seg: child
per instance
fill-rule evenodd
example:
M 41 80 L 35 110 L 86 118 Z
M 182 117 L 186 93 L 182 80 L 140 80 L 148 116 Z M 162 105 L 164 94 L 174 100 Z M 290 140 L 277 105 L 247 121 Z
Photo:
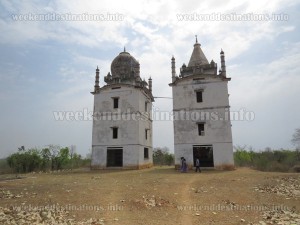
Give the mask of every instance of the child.
M 199 169 L 200 174 L 201 172 L 200 165 L 200 161 L 198 157 L 196 160 L 196 164 L 195 162 L 196 166 L 196 170 L 195 171 L 196 173 Z

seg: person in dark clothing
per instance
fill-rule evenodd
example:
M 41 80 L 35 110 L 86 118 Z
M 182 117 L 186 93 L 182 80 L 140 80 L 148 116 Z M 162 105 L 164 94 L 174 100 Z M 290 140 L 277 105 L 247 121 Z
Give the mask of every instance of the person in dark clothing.
M 188 169 L 187 162 L 186 164 L 186 160 L 187 159 L 183 158 L 183 168 L 182 172 L 186 173 Z
M 196 167 L 196 168 L 195 172 L 199 171 L 201 173 L 200 165 L 200 161 L 199 158 L 197 158 L 195 163 Z
M 183 172 L 183 165 L 184 167 L 183 163 L 184 157 L 179 158 L 181 159 L 181 164 L 180 171 Z

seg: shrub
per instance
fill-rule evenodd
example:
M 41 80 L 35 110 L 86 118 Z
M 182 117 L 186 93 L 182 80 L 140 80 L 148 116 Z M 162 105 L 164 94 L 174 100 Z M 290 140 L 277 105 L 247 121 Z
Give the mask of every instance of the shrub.
M 169 154 L 169 150 L 166 146 L 165 148 L 155 148 L 153 151 L 153 164 L 156 165 L 174 165 L 174 154 L 170 153 Z
M 300 165 L 299 152 L 290 150 L 272 150 L 268 148 L 264 151 L 259 152 L 249 151 L 246 150 L 245 147 L 243 148 L 238 147 L 234 153 L 234 160 L 236 166 L 242 166 L 253 167 L 258 170 L 265 171 L 271 171 L 286 172 L 291 170 L 296 165 Z
M 82 159 L 81 155 L 74 153 L 71 159 L 68 147 L 62 148 L 58 146 L 49 146 L 49 148 L 41 149 L 43 150 L 33 149 L 25 150 L 25 147 L 19 148 L 18 152 L 11 155 L 6 159 L 7 163 L 12 170 L 16 173 L 24 173 L 36 171 L 57 170 L 68 168 L 77 168 L 90 162 L 90 159 Z

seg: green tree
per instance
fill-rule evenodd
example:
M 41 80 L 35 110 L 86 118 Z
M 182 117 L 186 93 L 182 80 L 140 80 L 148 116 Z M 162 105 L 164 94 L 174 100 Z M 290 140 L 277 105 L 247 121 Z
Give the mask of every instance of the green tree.
M 62 168 L 68 164 L 69 160 L 69 151 L 68 147 L 64 147 L 66 148 L 61 148 L 56 156 L 55 155 L 53 159 L 54 167 L 57 170 L 63 169 Z
M 41 167 L 42 170 L 45 171 L 50 167 L 51 159 L 51 153 L 49 148 L 45 148 L 43 149 L 42 149 L 40 153 L 42 158 Z
M 38 150 L 37 149 L 33 149 L 25 150 L 25 148 L 19 148 L 18 152 L 11 155 L 7 158 L 7 161 L 10 167 L 11 168 L 12 168 L 14 172 L 19 173 L 24 173 L 39 170 L 42 160 Z
M 247 150 L 247 146 L 236 146 L 238 147 L 234 147 L 235 151 L 234 153 L 234 157 L 235 165 L 238 166 L 249 166 L 253 165 L 253 159 L 255 156 L 255 154 L 251 147 L 250 146 L 250 151 Z
M 162 148 L 154 148 L 153 153 L 153 161 L 154 165 L 173 165 L 174 163 L 174 154 L 170 153 L 168 148 L 166 147 Z

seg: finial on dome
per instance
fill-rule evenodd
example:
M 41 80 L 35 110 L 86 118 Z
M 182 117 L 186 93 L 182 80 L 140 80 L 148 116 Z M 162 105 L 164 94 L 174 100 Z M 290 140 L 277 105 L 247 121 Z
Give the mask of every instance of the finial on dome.
M 195 35 L 196 40 L 196 44 L 197 42 L 198 44 L 197 35 Z
M 124 52 L 126 52 L 126 49 L 124 45 Z

